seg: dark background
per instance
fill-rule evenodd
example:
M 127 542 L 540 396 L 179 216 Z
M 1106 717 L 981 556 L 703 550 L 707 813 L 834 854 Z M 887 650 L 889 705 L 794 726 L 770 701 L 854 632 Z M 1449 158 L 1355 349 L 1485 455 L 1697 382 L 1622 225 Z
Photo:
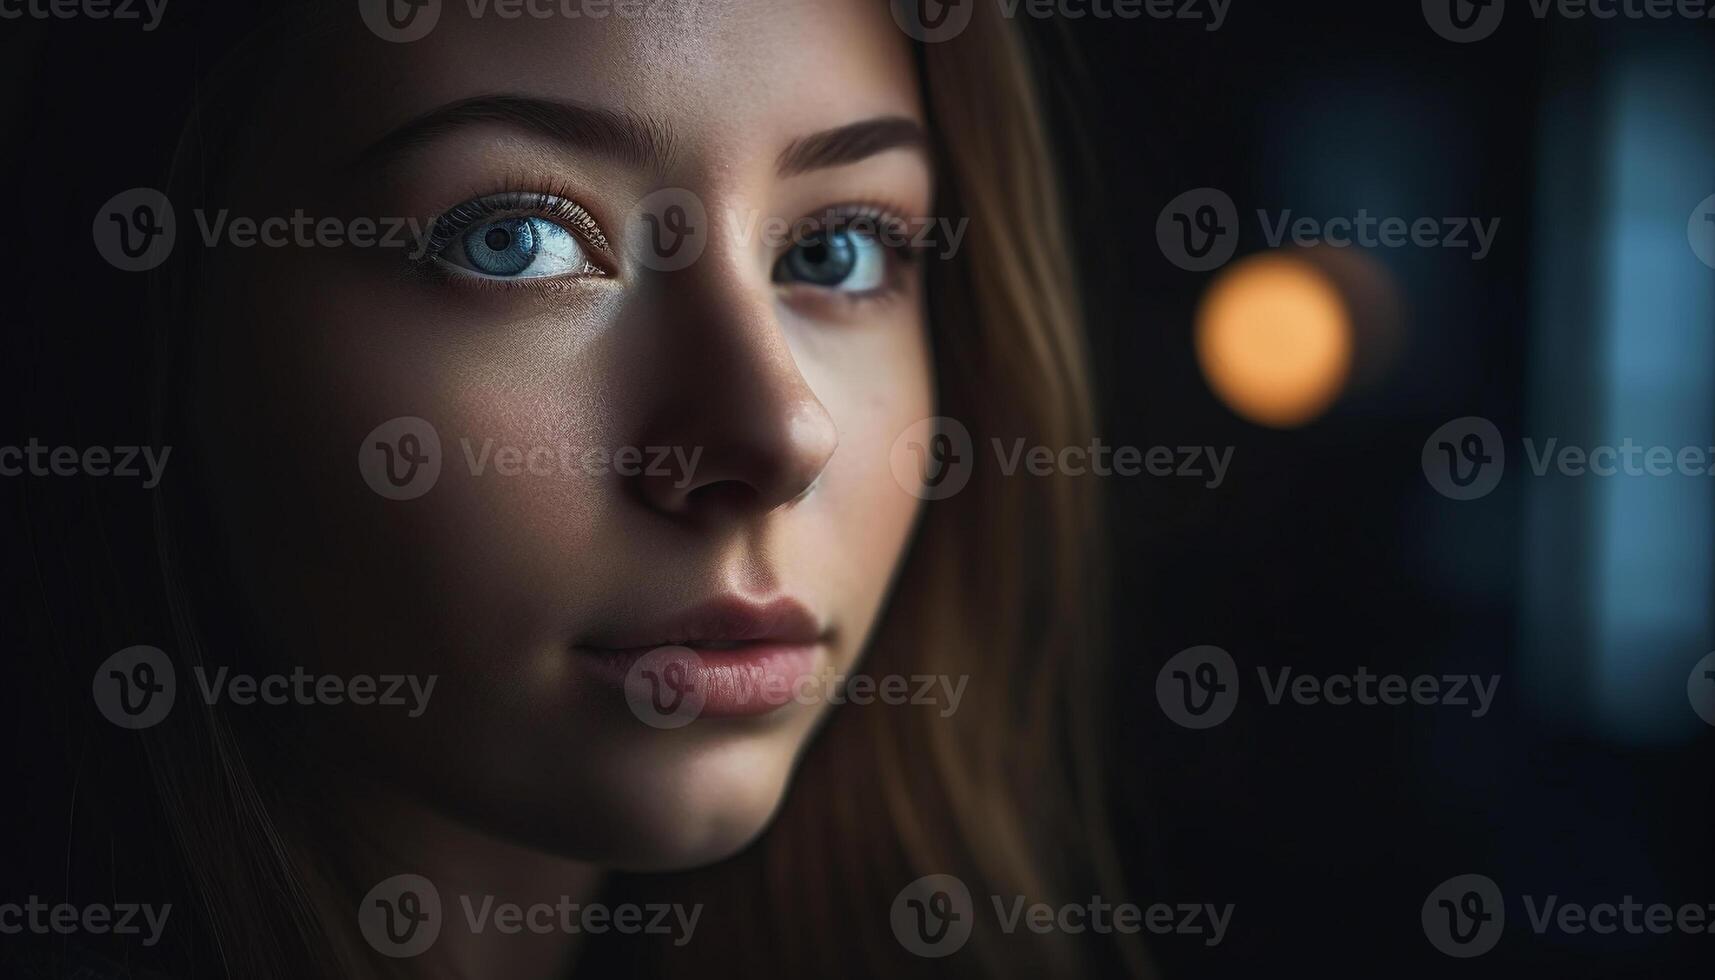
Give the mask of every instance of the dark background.
M 1234 447 L 1226 482 L 1144 477 L 1110 480 L 1116 591 L 1113 775 L 1117 829 L 1134 901 L 1235 903 L 1226 942 L 1210 950 L 1195 936 L 1148 940 L 1167 977 L 1248 977 L 1276 971 L 1332 976 L 1704 977 L 1715 962 L 1715 936 L 1532 935 L 1520 894 L 1582 902 L 1715 903 L 1711 772 L 1715 735 L 1685 703 L 1685 673 L 1710 649 L 1715 479 L 1664 507 L 1650 497 L 1620 501 L 1668 523 L 1651 546 L 1701 593 L 1656 617 L 1621 586 L 1597 594 L 1613 574 L 1601 481 L 1530 477 L 1517 436 L 1714 445 L 1715 273 L 1694 260 L 1683 222 L 1715 185 L 1715 23 L 1537 20 L 1516 0 L 1495 36 L 1460 46 L 1434 34 L 1416 3 L 1233 1 L 1224 26 L 1147 19 L 1026 22 L 1048 72 L 1102 383 L 1106 444 Z M 1366 378 L 1309 424 L 1280 431 L 1242 420 L 1210 391 L 1192 350 L 1192 319 L 1216 273 L 1186 273 L 1160 253 L 1153 229 L 1170 199 L 1198 186 L 1224 189 L 1245 218 L 1236 261 L 1266 249 L 1253 212 L 1500 218 L 1495 250 L 1480 262 L 1457 250 L 1368 249 L 1365 266 L 1396 312 L 1358 311 L 1362 337 L 1396 337 L 1393 353 L 1359 342 Z M 89 268 L 87 304 L 121 318 L 132 302 L 90 249 L 65 256 L 30 231 L 70 222 L 69 240 L 87 244 L 87 219 L 116 188 L 153 183 L 197 65 L 182 57 L 185 34 L 165 29 L 139 53 L 133 27 L 84 29 L 75 43 L 0 47 L 2 178 L 14 223 L 0 254 L 11 278 L 51 262 L 59 282 Z M 77 388 L 34 368 L 20 323 L 76 329 L 51 290 L 29 289 L 7 315 L 8 419 L 41 440 L 85 445 L 147 442 L 147 417 L 111 423 L 65 411 Z M 1497 704 L 1483 719 L 1452 707 L 1266 705 L 1254 671 L 1286 666 L 1298 673 L 1499 674 Z M 1438 883 L 1465 872 L 1489 875 L 1508 897 L 1508 928 L 1497 949 L 1475 960 L 1448 960 L 1426 941 L 1418 910 Z M 1508 474 L 1492 495 L 1460 503 L 1435 493 L 1419 465 L 1424 442 L 1439 425 L 1466 414 L 1487 417 L 1508 437 Z M 1176 726 L 1155 702 L 1157 671 L 1177 651 L 1205 643 L 1225 648 L 1238 664 L 1244 689 L 1232 719 L 1205 732 Z M 1644 220 L 1640 239 L 1619 234 L 1628 176 L 1614 167 L 1638 103 L 1657 113 L 1667 171 L 1701 176 L 1660 192 L 1683 199 L 1676 222 Z M 1612 393 L 1640 380 L 1614 375 L 1615 351 L 1664 342 L 1651 323 L 1702 318 L 1658 386 L 1671 431 L 1651 429 L 1647 412 L 1604 428 Z M 134 385 L 151 339 L 92 330 L 76 385 Z M 48 785 L 61 758 L 29 753 L 30 721 L 83 707 L 36 703 L 26 683 L 6 691 L 17 767 Z M 66 555 L 143 545 L 144 533 L 102 523 Z M 11 840 L 58 839 L 57 812 L 34 817 L 25 802 Z M 91 609 L 88 628 L 160 599 L 114 587 L 114 608 Z M 1639 611 L 1644 627 L 1600 628 L 1601 603 Z M 76 646 L 80 636 L 19 633 L 17 644 Z M 1644 254 L 1639 288 L 1614 255 Z M 1665 308 L 1615 305 L 1641 288 Z M 9 596 L 40 595 L 42 582 L 11 581 Z M 1633 103 L 1623 95 L 1640 76 L 1657 86 Z M 1 488 L 8 512 L 23 513 L 15 488 Z M 46 76 L 56 84 L 27 91 L 17 79 Z M 72 418 L 73 432 L 44 428 L 46 418 Z M 1616 694 L 1615 676 L 1641 679 Z
M 1538 21 L 1516 0 L 1491 38 L 1459 46 L 1433 33 L 1416 3 L 1236 3 L 1218 32 L 1178 21 L 1073 21 L 1037 27 L 1057 66 L 1064 143 L 1089 151 L 1068 166 L 1077 237 L 1089 281 L 1110 444 L 1235 447 L 1226 483 L 1143 477 L 1111 480 L 1116 526 L 1119 835 L 1140 900 L 1236 902 L 1228 940 L 1209 950 L 1195 937 L 1164 936 L 1149 945 L 1169 976 L 1259 976 L 1264 970 L 1336 976 L 1706 977 L 1715 961 L 1715 936 L 1533 935 L 1520 895 L 1577 902 L 1709 903 L 1715 894 L 1711 776 L 1715 736 L 1686 703 L 1686 673 L 1710 649 L 1713 480 L 1687 476 L 1689 505 L 1624 501 L 1634 517 L 1664 523 L 1662 562 L 1690 561 L 1691 601 L 1668 611 L 1677 627 L 1615 646 L 1590 621 L 1603 555 L 1602 481 L 1531 476 L 1517 437 L 1674 443 L 1648 426 L 1601 428 L 1614 346 L 1629 343 L 1633 309 L 1602 316 L 1611 292 L 1615 145 L 1627 135 L 1620 90 L 1640 72 L 1669 95 L 1642 100 L 1704 145 L 1715 131 L 1715 22 Z M 1225 190 L 1244 219 L 1236 260 L 1268 249 L 1253 213 L 1499 217 L 1497 244 L 1481 262 L 1458 250 L 1364 249 L 1392 290 L 1398 343 L 1370 380 L 1304 427 L 1279 431 L 1240 420 L 1208 388 L 1192 350 L 1193 316 L 1215 274 L 1181 271 L 1155 245 L 1156 217 L 1175 195 L 1200 186 Z M 1661 380 L 1662 411 L 1710 442 L 1714 274 L 1690 253 L 1684 222 L 1715 186 L 1715 160 L 1668 140 L 1644 149 L 1703 179 L 1661 191 L 1684 199 L 1675 219 L 1643 222 L 1649 269 L 1703 304 L 1650 311 L 1693 331 L 1677 361 L 1696 391 Z M 1304 673 L 1499 674 L 1495 707 L 1482 719 L 1453 707 L 1266 704 L 1256 668 Z M 1449 960 L 1428 944 L 1418 914 L 1432 888 L 1464 872 L 1489 875 L 1507 897 L 1507 928 L 1497 948 L 1475 960 Z M 1435 493 L 1419 465 L 1425 439 L 1444 422 L 1470 414 L 1491 419 L 1507 439 L 1507 474 L 1492 495 L 1461 503 Z M 1156 673 L 1173 653 L 1205 643 L 1228 650 L 1243 676 L 1239 705 L 1224 725 L 1198 732 L 1170 722 L 1154 700 Z M 1603 676 L 1649 674 L 1644 700 L 1615 699 Z

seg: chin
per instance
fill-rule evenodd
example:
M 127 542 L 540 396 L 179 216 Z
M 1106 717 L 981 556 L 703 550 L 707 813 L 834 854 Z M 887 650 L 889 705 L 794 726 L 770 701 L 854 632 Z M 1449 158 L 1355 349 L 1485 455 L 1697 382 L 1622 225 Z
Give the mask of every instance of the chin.
M 609 798 L 621 804 L 614 825 L 627 831 L 610 855 L 597 861 L 620 871 L 657 872 L 688 870 L 719 862 L 743 850 L 767 831 L 785 798 L 796 761 L 796 746 L 738 743 L 707 748 L 677 760 L 657 760 L 643 765 L 627 786 L 615 787 Z
M 579 749 L 534 756 L 504 769 L 471 756 L 458 760 L 468 779 L 452 780 L 447 769 L 414 769 L 405 788 L 449 816 L 496 839 L 548 855 L 617 871 L 664 872 L 692 869 L 721 861 L 744 849 L 766 831 L 784 800 L 807 733 L 797 724 L 760 731 L 749 723 L 712 719 L 685 730 L 609 739 L 593 738 Z M 463 785 L 462 792 L 446 793 L 450 785 Z

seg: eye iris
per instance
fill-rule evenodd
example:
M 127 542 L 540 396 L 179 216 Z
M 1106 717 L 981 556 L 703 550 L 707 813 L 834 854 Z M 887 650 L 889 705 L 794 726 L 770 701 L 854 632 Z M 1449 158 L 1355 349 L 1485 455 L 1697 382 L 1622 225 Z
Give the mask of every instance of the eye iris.
M 472 230 L 465 238 L 464 245 L 466 256 L 474 268 L 486 274 L 498 276 L 516 275 L 531 266 L 537 250 L 536 236 L 529 219 L 513 218 L 487 224 Z
M 857 250 L 850 234 L 843 231 L 834 231 L 806 241 L 788 253 L 786 259 L 790 278 L 822 286 L 832 286 L 840 284 L 850 276 L 857 262 Z

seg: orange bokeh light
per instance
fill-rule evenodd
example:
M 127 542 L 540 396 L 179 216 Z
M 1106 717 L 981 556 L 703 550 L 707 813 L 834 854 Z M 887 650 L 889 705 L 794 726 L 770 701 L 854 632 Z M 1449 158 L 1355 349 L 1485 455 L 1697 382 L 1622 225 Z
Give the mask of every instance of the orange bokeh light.
M 1321 415 L 1344 388 L 1352 367 L 1354 342 L 1351 318 L 1336 285 L 1311 263 L 1281 254 L 1264 254 L 1230 265 L 1215 281 L 1202 301 L 1195 328 L 1196 357 L 1214 393 L 1239 416 L 1265 426 L 1288 428 L 1302 425 Z

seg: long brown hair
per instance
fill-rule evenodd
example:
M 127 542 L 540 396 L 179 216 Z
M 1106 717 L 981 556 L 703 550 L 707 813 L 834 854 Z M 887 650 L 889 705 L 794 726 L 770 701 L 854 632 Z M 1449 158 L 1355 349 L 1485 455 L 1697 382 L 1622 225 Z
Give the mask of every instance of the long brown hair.
M 597 976 L 622 967 L 655 974 L 890 975 L 914 970 L 993 976 L 1059 975 L 1088 968 L 1143 970 L 1141 954 L 1128 946 L 1094 950 L 1072 937 L 976 928 L 967 947 L 948 960 L 916 960 L 893 938 L 888 912 L 899 890 L 925 874 L 954 874 L 968 886 L 982 919 L 992 898 L 1082 902 L 1097 891 L 1118 900 L 1100 766 L 1104 585 L 1099 493 L 1090 478 L 1006 476 L 979 458 L 962 493 L 928 504 L 867 656 L 866 673 L 970 678 L 958 712 L 837 708 L 806 751 L 780 814 L 756 844 L 732 859 L 692 873 L 615 876 L 611 898 L 705 904 L 697 942 L 681 949 L 592 937 L 580 963 Z M 994 6 L 978 3 L 969 26 L 953 40 L 920 46 L 919 64 L 940 166 L 939 215 L 970 220 L 962 249 L 927 272 L 940 413 L 965 424 L 980 457 L 993 439 L 1056 446 L 1089 444 L 1094 428 L 1088 356 L 1052 149 L 1027 47 Z M 308 896 L 329 874 L 286 843 L 290 810 L 256 764 L 260 748 L 215 708 L 197 708 L 149 733 L 151 766 L 225 971 L 244 977 L 295 977 L 340 970 L 332 937 L 348 925 L 319 922 Z M 198 549 L 192 500 L 165 500 L 159 529 L 182 663 L 196 664 L 203 588 L 188 578 L 186 557 Z M 243 99 L 212 85 L 179 157 L 173 198 L 202 193 L 222 165 L 219 127 L 237 116 Z M 168 336 L 160 419 L 165 442 L 186 431 L 174 375 L 189 357 L 183 333 Z M 194 291 L 195 270 L 180 268 L 172 306 L 180 309 Z

